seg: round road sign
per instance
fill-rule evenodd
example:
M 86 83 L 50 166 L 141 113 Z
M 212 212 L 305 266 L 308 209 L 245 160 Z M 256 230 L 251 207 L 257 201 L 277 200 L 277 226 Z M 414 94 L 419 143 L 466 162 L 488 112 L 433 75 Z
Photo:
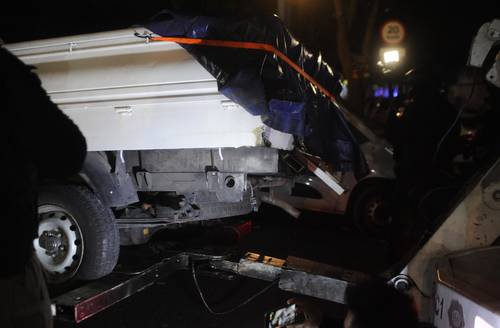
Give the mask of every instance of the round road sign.
M 384 23 L 381 29 L 381 36 L 383 41 L 388 44 L 392 44 L 392 45 L 401 43 L 404 39 L 405 35 L 405 29 L 402 23 L 395 20 L 391 20 Z

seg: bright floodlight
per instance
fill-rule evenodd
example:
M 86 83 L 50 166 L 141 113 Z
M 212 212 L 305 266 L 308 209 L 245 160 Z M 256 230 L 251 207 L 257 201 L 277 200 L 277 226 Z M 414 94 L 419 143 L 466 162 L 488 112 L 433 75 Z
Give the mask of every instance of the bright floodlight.
M 399 52 L 398 50 L 388 50 L 383 53 L 383 57 L 384 61 L 385 64 L 396 63 L 400 61 L 400 57 Z

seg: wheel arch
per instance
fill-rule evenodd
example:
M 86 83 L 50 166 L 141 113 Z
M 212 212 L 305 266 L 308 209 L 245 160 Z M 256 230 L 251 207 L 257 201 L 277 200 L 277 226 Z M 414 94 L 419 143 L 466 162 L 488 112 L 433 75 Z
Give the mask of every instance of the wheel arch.
M 124 161 L 121 159 L 120 152 L 88 152 L 81 170 L 74 182 L 84 184 L 96 194 L 107 207 L 123 207 L 138 201 L 138 197 L 136 188 L 130 176 L 126 171 Z

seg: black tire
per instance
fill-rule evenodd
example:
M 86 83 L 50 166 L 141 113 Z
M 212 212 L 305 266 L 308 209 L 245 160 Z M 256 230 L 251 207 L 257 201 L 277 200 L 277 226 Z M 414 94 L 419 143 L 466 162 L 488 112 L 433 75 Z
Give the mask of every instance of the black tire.
M 66 213 L 71 222 L 77 222 L 71 225 L 70 230 L 78 232 L 72 244 L 79 245 L 75 250 L 77 254 L 72 256 L 71 266 L 65 267 L 65 272 L 48 272 L 49 281 L 56 283 L 66 282 L 70 279 L 90 280 L 102 277 L 110 273 L 114 268 L 117 262 L 120 248 L 119 235 L 114 215 L 110 208 L 106 207 L 98 197 L 86 187 L 73 185 L 54 185 L 44 187 L 40 190 L 38 199 L 41 227 L 45 214 L 49 217 L 62 216 L 61 220 L 68 220 L 61 213 Z M 59 213 L 52 209 L 61 209 Z M 42 215 L 42 209 L 46 211 Z M 44 247 L 41 251 L 47 251 Z M 81 238 L 82 242 L 77 239 Z
M 372 235 L 383 236 L 389 231 L 393 220 L 391 213 L 393 193 L 394 185 L 392 181 L 387 179 L 375 179 L 362 182 L 356 186 L 349 200 L 348 214 L 361 232 Z

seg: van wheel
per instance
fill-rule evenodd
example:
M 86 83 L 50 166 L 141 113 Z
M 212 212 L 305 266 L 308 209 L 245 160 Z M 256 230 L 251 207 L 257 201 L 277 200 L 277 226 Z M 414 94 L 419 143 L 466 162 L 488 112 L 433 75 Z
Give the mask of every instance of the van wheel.
M 377 235 L 382 235 L 388 232 L 394 219 L 391 213 L 391 201 L 393 190 L 393 183 L 389 180 L 378 179 L 374 181 L 367 181 L 357 186 L 352 195 L 349 201 L 349 214 L 360 231 L 368 234 Z
M 84 280 L 97 279 L 110 273 L 117 263 L 119 252 L 119 236 L 113 212 L 103 204 L 97 196 L 85 187 L 73 185 L 54 185 L 42 188 L 39 193 L 38 206 L 39 223 L 38 236 L 34 241 L 35 252 L 48 277 L 49 282 L 56 284 L 66 282 L 72 278 Z

